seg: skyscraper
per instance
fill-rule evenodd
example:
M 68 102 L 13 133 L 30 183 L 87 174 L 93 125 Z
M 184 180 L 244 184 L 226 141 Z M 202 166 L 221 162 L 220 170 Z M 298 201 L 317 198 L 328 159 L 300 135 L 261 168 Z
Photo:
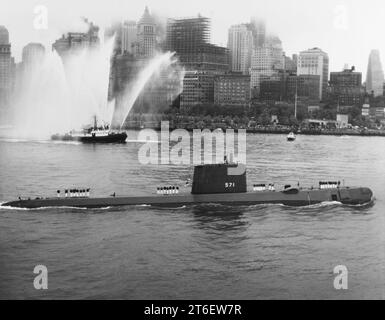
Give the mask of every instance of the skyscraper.
M 146 57 L 150 57 L 154 55 L 156 51 L 157 46 L 156 35 L 156 22 L 150 14 L 147 6 L 146 5 L 144 13 L 142 17 L 139 21 L 137 27 L 138 54 L 139 56 Z
M 278 74 L 280 70 L 284 69 L 284 56 L 280 40 L 274 36 L 274 41 L 270 41 L 265 43 L 262 47 L 256 47 L 253 51 L 251 62 L 251 88 L 254 92 L 254 96 L 259 94 L 261 81 L 266 80 L 279 80 L 280 78 Z
M 384 75 L 380 58 L 379 50 L 372 50 L 369 56 L 366 83 L 366 90 L 369 94 L 373 92 L 374 96 L 382 96 L 383 94 Z
M 69 32 L 66 36 L 62 34 L 62 37 L 53 43 L 52 48 L 63 58 L 69 53 L 77 50 L 82 49 L 89 47 L 93 47 L 99 45 L 99 36 L 98 38 L 99 27 L 96 26 L 91 22 L 84 18 L 84 22 L 89 26 L 87 33 Z
M 297 70 L 297 75 L 319 75 L 320 77 L 319 99 L 322 100 L 326 95 L 328 83 L 329 65 L 329 58 L 327 54 L 318 48 L 313 48 L 308 50 L 300 52 L 298 57 Z
M 235 72 L 241 72 L 248 75 L 251 64 L 251 58 L 253 46 L 253 37 L 251 29 L 245 24 L 240 24 L 231 26 L 228 33 L 228 47 L 230 56 L 231 70 Z
M 11 56 L 11 45 L 9 42 L 9 35 L 8 31 L 4 26 L 0 26 L 0 109 L 8 106 L 14 83 L 14 60 Z
M 32 68 L 43 59 L 45 53 L 45 49 L 43 45 L 39 43 L 30 43 L 25 46 L 24 47 L 22 51 L 22 59 L 23 67 L 24 69 L 28 69 Z
M 135 54 L 136 49 L 137 33 L 137 29 L 136 22 L 134 21 L 125 21 L 122 26 L 121 31 L 121 51 L 122 53 L 126 52 L 128 53 Z
M 253 17 L 250 24 L 250 28 L 252 31 L 253 37 L 254 47 L 261 47 L 265 44 L 266 36 L 266 29 L 265 22 L 262 20 Z

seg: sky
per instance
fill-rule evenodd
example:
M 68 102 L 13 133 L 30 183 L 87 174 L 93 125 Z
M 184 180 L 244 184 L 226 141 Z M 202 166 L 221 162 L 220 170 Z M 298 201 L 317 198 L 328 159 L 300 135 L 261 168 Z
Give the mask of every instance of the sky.
M 366 75 L 368 57 L 371 49 L 380 49 L 381 59 L 385 64 L 385 38 L 383 34 L 385 27 L 385 2 L 381 0 L 241 0 L 226 1 L 212 0 L 65 0 L 0 0 L 0 25 L 4 25 L 9 30 L 12 49 L 16 62 L 20 61 L 23 46 L 30 42 L 40 42 L 49 48 L 54 41 L 67 31 L 81 31 L 84 27 L 79 17 L 85 16 L 103 29 L 115 21 L 130 20 L 139 20 L 147 4 L 151 12 L 163 18 L 174 17 L 188 17 L 200 14 L 211 18 L 212 35 L 211 39 L 213 43 L 226 46 L 228 29 L 233 24 L 249 22 L 252 15 L 266 21 L 267 32 L 280 36 L 285 53 L 289 55 L 317 46 L 329 54 L 330 64 L 329 71 L 340 71 L 346 63 Z

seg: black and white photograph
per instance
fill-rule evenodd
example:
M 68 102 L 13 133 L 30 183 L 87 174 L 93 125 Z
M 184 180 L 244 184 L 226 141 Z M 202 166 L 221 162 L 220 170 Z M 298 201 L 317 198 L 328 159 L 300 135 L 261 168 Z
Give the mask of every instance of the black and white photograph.
M 0 300 L 108 300 L 143 301 L 138 313 L 143 319 L 213 317 L 232 319 L 254 319 L 241 301 L 291 300 L 385 300 L 385 42 L 385 3 L 380 0 L 95 0 L 0 0 Z

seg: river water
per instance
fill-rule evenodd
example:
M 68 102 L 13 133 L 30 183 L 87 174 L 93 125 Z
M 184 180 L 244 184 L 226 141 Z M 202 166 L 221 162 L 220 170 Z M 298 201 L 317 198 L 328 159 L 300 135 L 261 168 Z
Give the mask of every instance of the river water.
M 369 137 L 299 136 L 294 143 L 287 143 L 284 135 L 249 134 L 247 138 L 248 183 L 268 182 L 316 185 L 319 180 L 344 180 L 346 185 L 367 186 L 373 190 L 376 198 L 373 205 L 353 207 L 332 203 L 302 208 L 293 208 L 277 205 L 262 205 L 249 207 L 197 206 L 173 209 L 161 209 L 146 207 L 128 207 L 97 209 L 54 208 L 35 210 L 0 209 L 0 298 L 65 299 L 73 298 L 178 299 L 352 299 L 385 299 L 385 137 Z M 158 185 L 183 185 L 192 173 L 192 167 L 169 165 L 141 165 L 138 161 L 138 148 L 143 144 L 130 141 L 124 145 L 84 145 L 76 143 L 56 143 L 45 141 L 26 141 L 0 138 L 0 202 L 12 200 L 19 196 L 54 195 L 56 189 L 74 186 L 92 187 L 93 195 L 149 193 Z M 35 290 L 33 284 L 35 266 L 41 264 L 48 268 L 48 290 Z M 333 285 L 335 275 L 332 270 L 338 265 L 345 265 L 348 270 L 348 290 L 336 290 Z

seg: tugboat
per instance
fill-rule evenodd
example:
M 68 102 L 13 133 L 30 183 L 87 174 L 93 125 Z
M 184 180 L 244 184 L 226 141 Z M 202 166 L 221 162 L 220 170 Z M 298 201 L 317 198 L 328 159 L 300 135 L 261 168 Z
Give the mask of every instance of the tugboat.
M 153 194 L 148 196 L 116 196 L 115 192 L 107 197 L 90 197 L 90 188 L 68 189 L 63 192 L 57 190 L 57 196 L 49 198 L 21 199 L 2 204 L 2 206 L 25 208 L 64 207 L 95 208 L 100 208 L 114 206 L 137 205 L 149 205 L 161 207 L 179 207 L 187 205 L 206 204 L 241 205 L 272 204 L 281 204 L 291 206 L 306 206 L 329 201 L 335 201 L 349 205 L 359 205 L 371 202 L 373 194 L 369 188 L 363 187 L 349 187 L 341 186 L 340 182 L 320 182 L 316 188 L 304 188 L 297 186 L 286 185 L 280 190 L 276 190 L 274 183 L 267 184 L 254 184 L 253 189 L 247 190 L 246 177 L 246 168 L 243 164 L 230 163 L 226 162 L 218 164 L 195 165 L 191 193 L 179 193 L 179 186 L 169 186 L 157 187 Z
M 107 125 L 98 126 L 96 116 L 94 116 L 94 126 L 84 129 L 80 132 L 72 131 L 63 135 L 57 134 L 51 136 L 51 140 L 70 141 L 79 141 L 85 143 L 123 143 L 126 141 L 127 135 L 124 131 L 117 132 L 110 130 L 109 126 Z
M 287 141 L 291 141 L 291 142 L 296 140 L 296 137 L 294 133 L 292 132 L 290 132 L 287 137 Z

